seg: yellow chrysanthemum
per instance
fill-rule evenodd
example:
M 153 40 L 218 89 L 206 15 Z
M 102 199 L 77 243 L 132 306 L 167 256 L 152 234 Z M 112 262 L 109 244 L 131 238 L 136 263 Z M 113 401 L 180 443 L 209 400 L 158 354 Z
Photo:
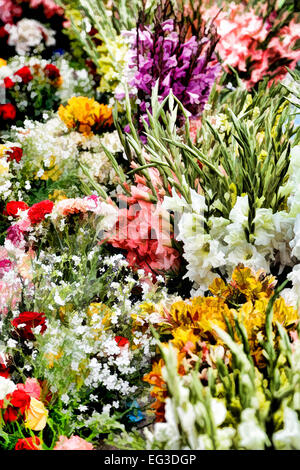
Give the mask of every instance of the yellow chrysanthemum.
M 7 65 L 7 61 L 4 59 L 0 58 L 0 68 Z
M 94 99 L 90 99 L 82 96 L 77 97 L 72 97 L 68 102 L 66 106 L 60 105 L 58 112 L 59 116 L 69 129 L 76 129 L 83 134 L 87 135 L 91 133 L 93 127 L 109 126 L 113 124 L 112 113 L 112 109 L 106 105 L 98 103 Z

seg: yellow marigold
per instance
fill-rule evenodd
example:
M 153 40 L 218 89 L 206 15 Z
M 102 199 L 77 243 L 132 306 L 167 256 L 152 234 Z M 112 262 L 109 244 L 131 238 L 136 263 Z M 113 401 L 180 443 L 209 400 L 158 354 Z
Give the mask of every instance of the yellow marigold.
M 98 103 L 94 99 L 90 99 L 86 97 L 80 96 L 70 98 L 66 106 L 60 105 L 58 112 L 59 116 L 69 129 L 75 129 L 86 135 L 92 133 L 92 129 L 98 130 L 101 127 L 111 126 L 113 122 L 112 113 L 112 109 L 106 105 Z
M 0 58 L 0 68 L 7 65 L 7 61 L 4 59 Z

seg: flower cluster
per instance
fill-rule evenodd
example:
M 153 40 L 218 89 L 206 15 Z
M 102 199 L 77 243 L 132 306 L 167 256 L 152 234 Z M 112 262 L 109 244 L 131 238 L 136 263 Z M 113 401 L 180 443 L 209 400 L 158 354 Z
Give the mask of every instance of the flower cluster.
M 61 86 L 62 80 L 59 68 L 50 63 L 42 64 L 37 63 L 33 65 L 24 65 L 16 70 L 8 65 L 0 68 L 0 85 L 4 90 L 7 103 L 0 105 L 0 112 L 2 121 L 13 121 L 18 120 L 27 113 L 32 107 L 32 102 L 36 97 L 41 96 L 42 98 L 35 111 L 34 115 L 37 117 L 43 112 L 48 109 L 52 109 L 56 104 L 58 100 L 57 89 Z
M 176 271 L 178 268 L 178 252 L 172 245 L 172 239 L 171 228 L 168 213 L 163 210 L 160 202 L 155 207 L 151 200 L 151 192 L 146 184 L 146 180 L 142 178 L 137 178 L 137 185 L 130 188 L 130 198 L 124 195 L 120 195 L 120 206 L 118 214 L 118 221 L 115 235 L 108 240 L 113 246 L 125 250 L 127 254 L 126 258 L 130 266 L 135 269 L 142 269 L 147 273 L 151 273 L 155 276 L 162 274 L 168 271 Z M 162 186 L 157 173 L 154 169 L 151 173 L 153 183 Z
M 150 104 L 151 92 L 158 80 L 158 99 L 161 101 L 172 91 L 175 97 L 179 99 L 194 119 L 199 117 L 207 100 L 214 82 L 220 71 L 220 67 L 213 54 L 214 49 L 217 42 L 217 38 L 213 30 L 203 33 L 200 28 L 190 38 L 186 30 L 185 17 L 180 21 L 176 19 L 164 19 L 164 10 L 157 15 L 153 26 L 142 24 L 138 25 L 137 31 L 132 34 L 132 56 L 128 65 L 135 70 L 134 78 L 129 82 L 130 90 L 136 90 L 138 101 L 138 107 L 145 117 Z
M 118 182 L 115 171 L 104 149 L 114 155 L 123 155 L 123 150 L 117 131 L 107 132 L 100 135 L 92 133 L 85 135 L 74 129 L 69 129 L 56 114 L 54 117 L 43 122 L 25 120 L 23 127 L 14 128 L 14 135 L 3 146 L 0 170 L 0 191 L 3 201 L 26 198 L 29 188 L 40 188 L 44 181 L 60 182 L 60 191 L 64 190 L 66 196 L 80 195 L 79 188 L 81 182 L 88 183 L 92 180 L 106 187 L 115 187 Z M 51 191 L 45 193 L 45 197 L 51 197 Z M 127 162 L 123 158 L 123 163 Z
M 0 0 L 0 337 L 0 450 L 99 450 L 108 445 L 121 450 L 155 450 L 300 449 L 300 320 L 300 135 L 298 127 L 300 76 L 297 66 L 299 55 L 298 13 L 295 2 L 248 0 L 244 2 L 167 0 Z
M 183 376 L 195 367 L 195 363 L 201 358 L 201 379 L 207 379 L 208 367 L 216 367 L 217 360 L 221 359 L 228 363 L 231 361 L 225 349 L 225 345 L 215 330 L 216 326 L 226 331 L 229 326 L 233 331 L 236 320 L 242 325 L 249 344 L 249 352 L 258 368 L 265 368 L 266 359 L 263 355 L 262 345 L 265 340 L 265 331 L 266 313 L 269 301 L 276 283 L 276 279 L 261 272 L 255 274 L 248 268 L 240 266 L 234 270 L 231 281 L 227 286 L 220 277 L 214 281 L 210 287 L 210 297 L 195 297 L 187 301 L 179 300 L 161 310 L 159 305 L 142 305 L 142 318 L 151 316 L 156 328 L 162 335 L 173 335 L 169 341 L 178 353 L 178 373 Z M 167 388 L 162 376 L 163 359 L 153 364 L 152 371 L 143 378 L 153 386 L 152 395 L 156 400 L 153 406 L 156 411 L 157 420 L 164 419 L 164 405 L 167 394 Z M 283 298 L 278 298 L 274 304 L 273 311 L 272 326 L 277 337 L 277 349 L 279 336 L 276 324 L 278 323 L 288 331 L 295 330 L 298 322 L 298 315 L 296 310 L 292 307 L 287 306 Z M 234 338 L 237 344 L 242 342 L 241 336 L 236 332 Z M 154 312 L 160 313 L 157 317 L 153 317 Z M 136 317 L 139 324 L 140 319 Z
M 288 24 L 280 28 L 275 35 L 272 32 L 273 23 L 280 23 L 276 17 L 277 15 L 275 11 L 265 20 L 262 16 L 257 16 L 253 8 L 244 12 L 244 7 L 240 4 L 231 2 L 228 6 L 224 4 L 222 12 L 216 6 L 204 11 L 204 17 L 208 20 L 215 17 L 214 23 L 220 36 L 220 40 L 217 46 L 217 51 L 221 58 L 225 67 L 231 66 L 238 70 L 238 71 L 244 79 L 249 89 L 262 79 L 267 76 L 278 81 L 284 78 L 287 72 L 286 67 L 294 69 L 300 58 L 299 51 L 295 48 L 296 42 L 300 35 L 299 25 L 293 20 Z
M 20 420 L 23 420 L 26 428 L 33 431 L 40 431 L 44 429 L 47 420 L 48 412 L 44 404 L 40 399 L 42 390 L 38 382 L 34 379 L 27 379 L 24 385 L 23 383 L 16 384 L 9 378 L 0 377 L 0 404 L 3 414 L 4 421 L 10 423 Z
M 30 52 L 31 49 L 36 47 L 45 42 L 45 46 L 54 46 L 56 42 L 55 39 L 55 31 L 46 27 L 38 21 L 31 19 L 23 18 L 15 24 L 11 24 L 7 23 L 4 27 L 2 31 L 8 35 L 7 44 L 12 47 L 14 47 L 17 54 L 21 55 L 25 55 Z
M 106 105 L 100 104 L 93 99 L 89 99 L 82 96 L 80 97 L 76 97 L 70 98 L 66 106 L 61 105 L 58 111 L 59 116 L 69 129 L 75 129 L 84 134 L 87 135 L 102 128 L 107 128 L 111 127 L 113 123 L 112 114 L 112 110 Z

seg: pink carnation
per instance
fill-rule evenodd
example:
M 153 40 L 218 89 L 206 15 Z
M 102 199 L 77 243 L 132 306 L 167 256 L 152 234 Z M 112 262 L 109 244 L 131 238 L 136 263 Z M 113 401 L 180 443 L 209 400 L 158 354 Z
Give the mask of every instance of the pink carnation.
M 77 198 L 71 198 L 69 199 L 65 199 L 58 202 L 55 206 L 54 212 L 53 214 L 65 217 L 65 216 L 77 213 L 86 213 L 87 211 L 87 206 L 84 200 L 85 199 Z
M 14 224 L 9 227 L 7 231 L 7 239 L 12 242 L 11 243 L 17 247 L 20 247 L 24 242 L 24 237 L 21 229 L 19 226 L 19 224 Z M 28 222 L 30 226 L 30 222 L 28 220 Z
M 60 437 L 53 450 L 93 450 L 93 446 L 85 440 L 81 438 L 78 436 L 70 436 L 72 437 L 68 438 L 65 436 L 60 436 Z
M 35 378 L 27 378 L 25 384 L 18 384 L 17 386 L 18 390 L 24 391 L 26 393 L 31 397 L 35 397 L 38 401 L 40 398 L 41 392 L 41 388 L 38 382 Z

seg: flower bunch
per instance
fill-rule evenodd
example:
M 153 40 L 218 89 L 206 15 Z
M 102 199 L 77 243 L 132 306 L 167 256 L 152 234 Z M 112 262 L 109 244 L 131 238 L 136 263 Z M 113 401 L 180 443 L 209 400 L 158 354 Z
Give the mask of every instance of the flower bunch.
M 220 338 L 215 330 L 216 326 L 224 330 L 234 331 L 235 321 L 239 322 L 248 341 L 248 352 L 257 367 L 262 370 L 266 365 L 262 345 L 266 339 L 265 332 L 266 313 L 270 299 L 274 292 L 276 279 L 261 272 L 255 273 L 241 265 L 234 270 L 231 281 L 227 286 L 220 277 L 214 281 L 210 287 L 210 295 L 206 297 L 195 297 L 187 301 L 179 300 L 161 310 L 156 305 L 146 305 L 141 307 L 147 317 L 155 312 L 161 312 L 154 321 L 155 327 L 162 337 L 172 335 L 169 341 L 178 353 L 178 374 L 184 375 L 194 368 L 197 361 L 201 358 L 201 379 L 207 379 L 208 367 L 216 367 L 217 360 L 221 359 L 230 362 L 225 343 Z M 272 326 L 274 333 L 274 345 L 279 348 L 279 332 L 276 326 L 278 323 L 288 331 L 294 331 L 298 323 L 298 313 L 294 308 L 286 305 L 283 298 L 277 298 L 273 306 Z M 143 378 L 153 386 L 152 395 L 156 400 L 152 406 L 156 411 L 156 419 L 161 420 L 164 416 L 164 405 L 167 394 L 167 388 L 162 376 L 163 360 L 154 363 L 152 371 Z M 234 334 L 236 344 L 242 343 L 242 338 L 237 329 Z
M 115 186 L 117 182 L 116 173 L 103 147 L 114 156 L 122 153 L 122 147 L 117 131 L 107 132 L 101 135 L 91 133 L 87 136 L 75 129 L 68 129 L 64 122 L 57 115 L 45 122 L 25 121 L 23 127 L 13 129 L 10 140 L 19 145 L 22 153 L 22 167 L 15 175 L 26 198 L 32 188 L 41 186 L 42 181 L 60 182 L 60 189 L 64 189 L 68 195 L 79 194 L 79 186 L 81 181 L 89 185 L 91 180 L 106 186 Z M 24 181 L 30 181 L 31 188 L 24 187 Z M 83 168 L 88 170 L 88 175 L 84 172 Z M 77 180 L 79 185 L 74 187 Z
M 124 78 L 128 83 L 130 74 L 129 59 L 131 57 L 128 38 L 123 35 L 119 35 L 113 40 L 108 40 L 108 44 L 103 43 L 96 48 L 99 54 L 97 69 L 101 76 L 100 85 L 100 91 L 113 93 L 117 96 L 122 96 L 123 89 L 122 86 L 122 81 L 124 84 Z M 131 71 L 131 77 L 133 74 Z
M 48 413 L 43 402 L 40 400 L 41 396 L 41 387 L 36 379 L 27 379 L 24 385 L 22 382 L 16 385 L 12 380 L 8 378 L 0 377 L 0 406 L 2 410 L 4 421 L 9 424 L 20 420 L 23 425 L 28 429 L 34 431 L 42 431 L 46 425 Z
M 133 79 L 129 83 L 131 93 L 136 90 L 138 101 L 138 108 L 145 118 L 147 116 L 146 111 L 150 104 L 151 91 L 158 80 L 158 98 L 160 103 L 172 91 L 175 97 L 179 99 L 193 118 L 199 117 L 207 100 L 214 82 L 220 70 L 219 66 L 213 53 L 217 42 L 217 36 L 213 28 L 207 30 L 201 21 L 195 30 L 190 31 L 190 24 L 186 16 L 170 15 L 171 3 L 166 1 L 157 10 L 153 26 L 146 25 L 141 13 L 137 26 L 136 32 L 132 33 L 132 56 L 129 63 L 135 72 Z
M 147 186 L 145 178 L 137 177 L 136 184 L 128 188 L 130 196 L 120 195 L 120 205 L 118 213 L 118 222 L 116 226 L 116 233 L 108 240 L 113 246 L 126 251 L 126 258 L 130 266 L 135 269 L 142 269 L 147 273 L 151 273 L 155 276 L 171 271 L 175 271 L 179 268 L 178 259 L 179 254 L 172 244 L 172 237 L 170 221 L 167 212 L 163 210 L 159 201 L 156 206 L 153 203 L 151 192 Z M 152 180 L 155 185 L 162 186 L 158 173 L 155 169 L 151 169 L 150 172 Z
M 13 23 L 15 18 L 17 18 L 21 16 L 23 12 L 22 6 L 26 6 L 23 4 L 29 3 L 30 7 L 34 9 L 42 6 L 44 11 L 45 17 L 50 18 L 55 15 L 63 15 L 63 9 L 56 4 L 54 0 L 23 0 L 19 1 L 13 0 L 1 0 L 0 4 L 1 8 L 1 12 L 0 19 L 4 24 L 9 23 Z
M 294 215 L 287 209 L 287 197 L 291 188 L 289 184 L 289 164 L 292 153 L 290 147 L 297 148 L 298 138 L 293 139 L 295 129 L 288 102 L 284 97 L 285 91 L 281 85 L 272 85 L 270 95 L 262 92 L 268 88 L 266 82 L 253 98 L 242 87 L 232 91 L 232 109 L 228 109 L 228 104 L 219 103 L 221 113 L 207 108 L 195 143 L 193 143 L 188 129 L 183 139 L 176 126 L 177 106 L 172 94 L 166 104 L 170 108 L 166 112 L 157 102 L 157 88 L 153 90 L 151 118 L 145 128 L 148 138 L 146 147 L 135 132 L 127 138 L 127 157 L 134 160 L 134 173 L 142 176 L 148 167 L 156 167 L 163 183 L 164 195 L 162 206 L 174 216 L 174 239 L 183 243 L 183 257 L 187 262 L 187 273 L 185 277 L 194 282 L 199 294 L 204 293 L 219 271 L 228 279 L 238 262 L 256 270 L 263 268 L 267 273 L 274 268 L 274 273 L 285 266 L 291 267 L 295 264 L 289 244 L 293 238 Z M 276 188 L 275 193 L 269 191 L 270 185 Z M 142 154 L 146 151 L 149 156 L 146 161 Z M 155 195 L 148 178 L 147 185 Z M 261 120 L 262 113 L 269 118 Z M 290 143 L 283 136 L 289 135 Z M 270 110 L 271 99 L 274 107 Z M 172 121 L 167 119 L 172 114 Z
M 295 46 L 300 33 L 298 24 L 293 20 L 288 24 L 278 29 L 275 25 L 280 24 L 281 19 L 275 11 L 266 19 L 256 14 L 253 8 L 249 8 L 247 12 L 241 4 L 231 2 L 228 6 L 224 3 L 222 11 L 216 6 L 204 11 L 204 17 L 208 20 L 215 17 L 214 23 L 220 36 L 220 40 L 216 49 L 222 60 L 225 67 L 231 66 L 237 70 L 249 89 L 266 76 L 279 82 L 287 73 L 286 66 L 293 70 L 300 58 L 299 51 Z
M 59 96 L 57 92 L 62 83 L 62 79 L 59 68 L 55 65 L 46 61 L 33 61 L 21 64 L 17 61 L 13 61 L 0 68 L 0 86 L 5 94 L 5 99 L 7 103 L 0 105 L 0 112 L 2 124 L 2 129 L 5 128 L 6 120 L 10 123 L 22 120 L 25 116 L 30 114 L 35 118 L 40 117 L 45 110 L 51 110 L 56 107 L 59 101 Z
M 4 23 L 12 23 L 14 18 L 19 17 L 20 17 L 22 13 L 22 9 L 20 5 L 16 4 L 14 0 L 1 0 L 0 5 L 1 9 L 0 20 Z
M 177 372 L 177 352 L 172 345 L 159 345 L 165 365 L 162 369 L 162 377 L 165 382 L 165 422 L 155 423 L 153 431 L 146 430 L 147 448 L 154 449 L 235 449 L 295 449 L 299 448 L 298 440 L 299 432 L 299 417 L 295 397 L 299 389 L 299 374 L 297 362 L 299 351 L 299 341 L 297 332 L 291 333 L 290 339 L 286 330 L 277 322 L 280 339 L 279 347 L 274 348 L 274 341 L 266 326 L 268 339 L 263 344 L 267 365 L 267 370 L 261 372 L 254 366 L 249 353 L 247 335 L 243 329 L 243 322 L 236 320 L 231 332 L 227 334 L 223 329 L 217 326 L 213 327 L 216 334 L 226 345 L 232 356 L 232 364 L 224 362 L 220 357 L 216 362 L 216 368 L 210 372 L 206 381 L 196 368 L 188 372 L 187 376 L 183 377 Z M 243 345 L 238 345 L 233 338 L 235 331 L 243 340 Z M 267 324 L 272 315 L 271 309 L 267 309 Z M 294 384 L 287 393 L 289 381 Z
M 61 105 L 58 111 L 59 116 L 69 129 L 75 129 L 84 134 L 88 135 L 97 130 L 111 127 L 113 123 L 112 110 L 107 105 L 101 104 L 92 99 L 81 96 L 82 97 L 76 97 L 70 98 L 66 106 Z
M 64 13 L 64 9 L 55 2 L 55 0 L 30 0 L 30 4 L 29 2 L 30 8 L 34 9 L 42 6 L 44 11 L 45 17 L 48 19 L 56 15 L 62 16 Z

